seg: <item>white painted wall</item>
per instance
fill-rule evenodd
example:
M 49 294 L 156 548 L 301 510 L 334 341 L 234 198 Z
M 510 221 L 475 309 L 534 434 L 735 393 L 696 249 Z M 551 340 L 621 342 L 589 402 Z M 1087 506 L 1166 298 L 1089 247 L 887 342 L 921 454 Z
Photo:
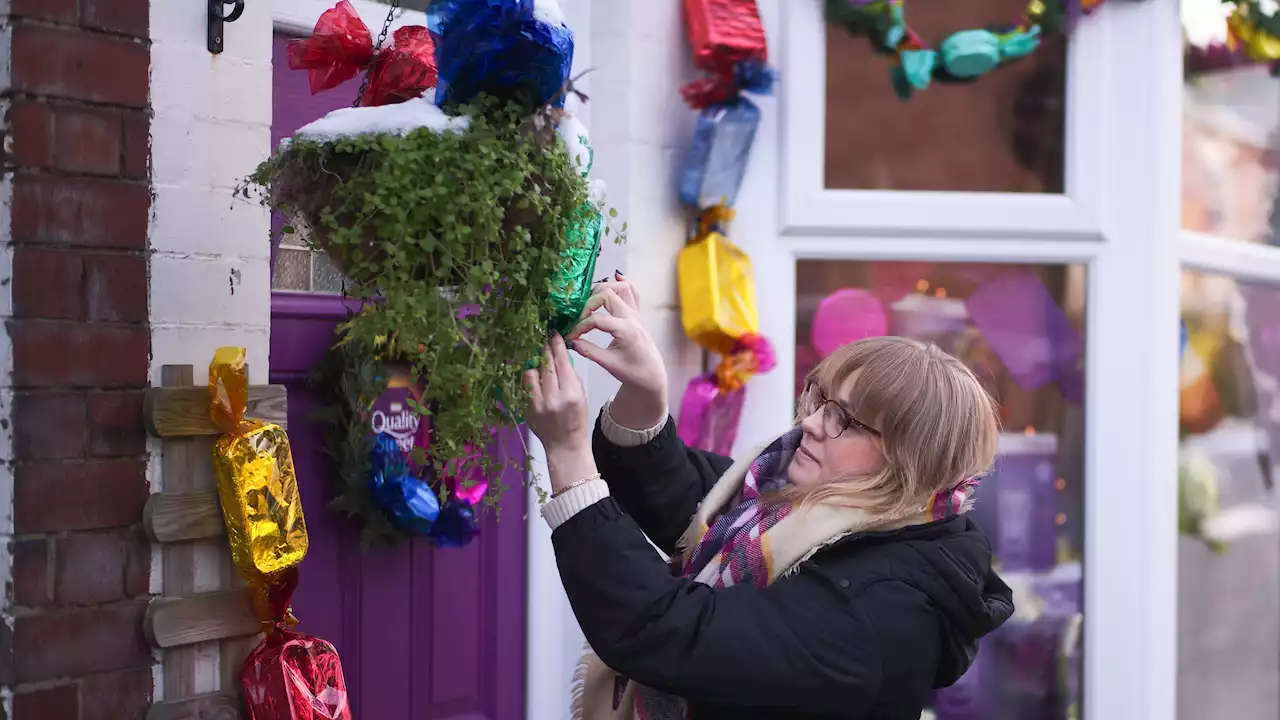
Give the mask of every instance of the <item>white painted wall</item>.
M 232 200 L 232 190 L 267 155 L 270 140 L 272 24 L 269 4 L 248 1 L 242 18 L 226 26 L 224 54 L 213 56 L 206 49 L 206 4 L 157 0 L 151 3 L 151 97 L 155 115 L 151 124 L 153 200 L 149 231 L 152 346 L 151 383 L 160 385 L 162 365 L 187 364 L 195 366 L 195 382 L 200 383 L 216 348 L 229 345 L 247 347 L 252 382 L 265 383 L 268 376 L 270 299 L 269 278 L 269 214 L 258 205 Z M 195 693 L 217 690 L 219 661 L 216 645 L 211 655 L 198 658 Z M 220 562 L 212 556 L 195 579 L 196 592 L 218 588 Z M 152 439 L 150 473 L 153 491 L 163 486 L 159 463 L 159 443 Z M 162 563 L 158 545 L 153 547 L 151 592 L 162 593 Z M 164 699 L 161 667 L 156 665 L 156 701 Z
M 272 26 L 270 4 L 250 1 L 239 21 L 226 25 L 226 51 L 217 57 L 206 51 L 206 10 L 202 3 L 152 2 L 151 7 L 152 60 L 151 95 L 155 115 L 151 125 L 154 199 L 150 230 L 151 268 L 152 382 L 159 384 L 161 365 L 190 364 L 197 366 L 197 381 L 217 346 L 246 346 L 254 382 L 267 381 L 270 298 L 269 265 L 269 214 L 257 205 L 231 199 L 232 189 L 267 155 L 270 139 Z

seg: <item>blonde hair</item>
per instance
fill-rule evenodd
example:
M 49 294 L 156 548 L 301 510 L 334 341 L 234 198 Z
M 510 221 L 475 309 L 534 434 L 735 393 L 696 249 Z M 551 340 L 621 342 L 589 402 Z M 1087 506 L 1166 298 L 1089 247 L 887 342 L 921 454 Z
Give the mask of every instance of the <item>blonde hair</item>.
M 857 420 L 876 429 L 881 435 L 876 439 L 886 460 L 883 470 L 872 475 L 843 477 L 807 490 L 792 489 L 802 503 L 823 503 L 856 507 L 886 518 L 902 518 L 927 509 L 936 493 L 947 492 L 964 479 L 981 476 L 990 470 L 995 458 L 1000 428 L 997 404 L 968 367 L 936 346 L 901 337 L 875 337 L 853 343 L 836 350 L 808 374 L 805 385 L 815 387 L 827 398 L 841 401 Z M 797 424 L 808 415 L 802 401 Z

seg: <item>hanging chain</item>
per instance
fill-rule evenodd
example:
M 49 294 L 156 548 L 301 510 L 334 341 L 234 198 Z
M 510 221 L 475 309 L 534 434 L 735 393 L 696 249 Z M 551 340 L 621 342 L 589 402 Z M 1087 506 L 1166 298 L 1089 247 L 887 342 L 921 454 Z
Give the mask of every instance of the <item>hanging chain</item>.
M 378 57 L 399 8 L 401 0 L 390 0 L 389 10 L 380 34 L 374 47 L 374 54 L 366 71 L 352 107 L 359 107 L 370 82 Z

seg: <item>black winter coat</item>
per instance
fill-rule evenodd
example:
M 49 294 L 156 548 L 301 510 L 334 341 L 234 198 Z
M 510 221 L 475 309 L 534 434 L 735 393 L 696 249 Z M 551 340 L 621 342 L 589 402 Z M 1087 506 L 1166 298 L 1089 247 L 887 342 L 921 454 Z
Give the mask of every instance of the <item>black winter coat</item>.
M 793 574 L 764 589 L 744 585 L 717 590 L 673 575 L 644 535 L 670 555 L 704 495 L 731 463 L 729 459 L 687 448 L 677 436 L 671 419 L 659 436 L 644 446 L 624 449 L 607 441 L 596 426 L 594 456 L 612 496 L 581 511 L 554 531 L 553 542 L 564 587 L 587 641 L 606 665 L 636 682 L 688 699 L 692 720 L 834 718 L 869 720 L 918 720 L 934 689 L 954 683 L 971 664 L 979 639 L 1001 625 L 1014 611 L 1010 590 L 992 570 L 989 540 L 966 516 L 893 531 L 856 533 L 816 554 Z

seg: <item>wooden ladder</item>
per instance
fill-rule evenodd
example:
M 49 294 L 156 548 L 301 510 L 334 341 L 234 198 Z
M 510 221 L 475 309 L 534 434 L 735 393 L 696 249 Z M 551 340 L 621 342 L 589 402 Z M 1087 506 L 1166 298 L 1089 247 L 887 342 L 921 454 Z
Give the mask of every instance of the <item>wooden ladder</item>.
M 206 385 L 195 385 L 193 366 L 163 366 L 161 387 L 148 390 L 144 411 L 149 432 L 162 440 L 163 491 L 151 495 L 145 508 L 144 524 L 151 541 L 162 546 L 163 595 L 152 602 L 145 619 L 145 631 L 153 645 L 161 649 L 163 669 L 163 701 L 153 704 L 145 720 L 241 720 L 243 712 L 238 680 L 243 660 L 260 639 L 260 626 L 226 544 L 225 528 L 212 471 L 211 450 L 220 432 L 209 417 L 209 393 Z M 287 426 L 287 394 L 284 386 L 250 386 L 247 417 Z

